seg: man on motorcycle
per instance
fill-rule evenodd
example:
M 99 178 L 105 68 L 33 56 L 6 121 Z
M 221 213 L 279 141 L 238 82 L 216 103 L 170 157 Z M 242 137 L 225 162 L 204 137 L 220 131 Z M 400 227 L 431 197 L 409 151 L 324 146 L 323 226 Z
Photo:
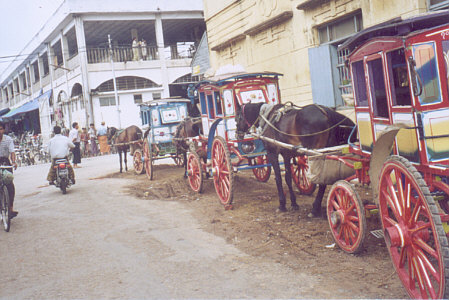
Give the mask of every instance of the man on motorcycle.
M 14 150 L 14 143 L 12 138 L 5 134 L 5 128 L 3 123 L 0 123 L 0 165 L 13 166 L 7 171 L 13 172 L 13 167 L 17 170 L 16 158 Z M 17 216 L 18 212 L 13 210 L 13 205 L 15 194 L 15 187 L 13 182 L 6 184 L 10 200 L 10 210 L 11 214 L 10 218 Z
M 48 146 L 48 150 L 52 160 L 52 163 L 48 174 L 47 179 L 50 185 L 54 185 L 55 175 L 55 170 L 54 168 L 55 164 L 55 160 L 65 158 L 68 162 L 69 178 L 72 182 L 72 184 L 75 184 L 75 176 L 73 168 L 67 158 L 69 153 L 70 149 L 76 146 L 70 141 L 68 137 L 61 135 L 61 127 L 55 125 L 54 130 L 55 136 L 49 141 Z

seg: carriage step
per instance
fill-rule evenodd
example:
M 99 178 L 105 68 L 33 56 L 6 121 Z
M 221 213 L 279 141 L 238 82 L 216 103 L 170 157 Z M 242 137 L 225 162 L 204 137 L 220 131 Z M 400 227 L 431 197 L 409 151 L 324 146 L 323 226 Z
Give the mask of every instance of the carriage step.
M 383 239 L 384 237 L 382 229 L 377 229 L 379 230 L 374 230 L 369 232 L 374 236 L 379 239 Z

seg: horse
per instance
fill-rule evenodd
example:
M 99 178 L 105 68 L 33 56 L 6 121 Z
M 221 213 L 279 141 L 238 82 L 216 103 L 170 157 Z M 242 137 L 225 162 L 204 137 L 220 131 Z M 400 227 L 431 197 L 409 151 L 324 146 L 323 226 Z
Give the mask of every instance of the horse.
M 124 155 L 125 171 L 127 171 L 127 152 L 129 149 L 132 156 L 134 152 L 134 144 L 129 143 L 136 141 L 141 140 L 142 136 L 142 132 L 140 128 L 134 125 L 132 125 L 123 130 L 118 130 L 114 127 L 107 127 L 107 136 L 109 144 L 116 144 L 116 149 L 119 155 L 120 167 L 120 173 L 122 173 L 122 152 Z
M 276 104 L 269 113 L 261 134 L 266 137 L 285 143 L 310 149 L 314 149 L 334 146 L 346 144 L 351 132 L 355 125 L 352 120 L 330 108 L 323 106 L 314 104 L 305 106 L 301 108 L 295 108 L 287 109 L 283 104 Z M 279 163 L 279 154 L 282 155 L 285 166 L 285 180 L 288 187 L 291 201 L 291 207 L 294 211 L 299 209 L 292 186 L 291 162 L 292 158 L 298 155 L 295 151 L 283 148 L 273 143 L 263 141 L 267 152 L 267 157 L 269 162 L 273 167 L 279 199 L 279 206 L 278 210 L 282 212 L 286 212 L 286 197 L 283 191 L 281 173 Z M 253 125 L 260 126 L 260 114 L 263 103 L 249 103 L 238 107 L 236 115 L 237 137 L 242 140 L 244 135 Z M 319 189 L 316 197 L 314 201 L 311 214 L 315 217 L 321 216 L 321 202 L 327 185 L 319 184 Z M 278 111 L 285 108 L 283 112 Z
M 176 129 L 175 134 L 173 139 L 173 143 L 176 147 L 177 151 L 177 155 L 183 155 L 183 165 L 185 170 L 184 174 L 184 178 L 188 177 L 187 176 L 187 153 L 189 149 L 189 145 L 187 142 L 187 138 L 191 137 L 195 137 L 202 134 L 202 127 L 201 118 L 194 118 L 188 117 L 180 122 Z

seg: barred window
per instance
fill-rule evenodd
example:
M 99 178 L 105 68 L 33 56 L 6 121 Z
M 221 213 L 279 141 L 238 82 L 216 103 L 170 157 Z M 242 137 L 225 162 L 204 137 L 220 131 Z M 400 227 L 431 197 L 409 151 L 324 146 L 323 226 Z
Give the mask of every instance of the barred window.
M 152 81 L 145 78 L 140 77 L 128 76 L 124 76 L 116 78 L 117 90 L 134 90 L 150 88 L 161 87 Z M 113 79 L 104 82 L 95 90 L 98 92 L 109 92 L 114 90 Z
M 99 98 L 100 102 L 100 106 L 112 106 L 116 105 L 115 98 L 114 96 L 110 96 L 108 97 L 101 97 Z

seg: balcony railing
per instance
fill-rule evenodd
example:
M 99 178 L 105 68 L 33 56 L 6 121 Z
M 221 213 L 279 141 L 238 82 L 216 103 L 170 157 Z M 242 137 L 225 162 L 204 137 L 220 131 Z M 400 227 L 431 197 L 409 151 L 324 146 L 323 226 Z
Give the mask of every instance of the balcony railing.
M 146 47 L 146 54 L 144 49 L 140 48 L 134 49 L 131 47 L 116 47 L 111 51 L 113 52 L 114 62 L 121 62 L 147 60 L 158 60 L 159 58 L 157 47 Z M 100 63 L 105 63 L 110 62 L 110 50 L 107 48 L 87 48 L 87 58 L 89 64 Z

